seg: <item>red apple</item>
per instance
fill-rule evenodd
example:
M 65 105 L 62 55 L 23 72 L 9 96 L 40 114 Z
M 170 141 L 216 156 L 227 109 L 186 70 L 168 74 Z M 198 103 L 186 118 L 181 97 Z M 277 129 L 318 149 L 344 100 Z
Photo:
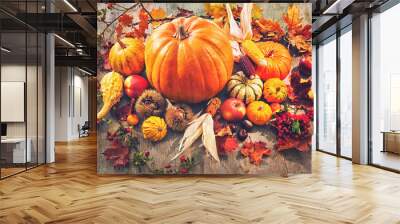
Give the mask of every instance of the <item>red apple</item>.
M 246 107 L 244 103 L 240 100 L 235 98 L 230 98 L 226 100 L 225 100 L 221 106 L 221 113 L 223 117 L 226 121 L 236 121 L 240 120 L 244 118 L 246 114 Z
M 149 85 L 147 80 L 141 76 L 137 75 L 131 75 L 127 77 L 124 82 L 124 86 L 125 94 L 131 98 L 136 98 L 141 95 L 144 90 L 148 88 L 148 84 Z

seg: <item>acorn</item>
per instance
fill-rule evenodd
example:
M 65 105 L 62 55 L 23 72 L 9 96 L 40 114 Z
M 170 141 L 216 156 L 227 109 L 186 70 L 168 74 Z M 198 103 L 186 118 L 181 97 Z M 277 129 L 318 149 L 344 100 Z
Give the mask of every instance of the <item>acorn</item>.
M 192 120 L 193 120 L 194 114 L 192 110 L 189 106 L 185 104 L 181 104 L 173 105 L 171 104 L 167 109 L 165 116 L 165 120 L 169 128 L 170 128 L 175 131 L 180 131 L 178 132 L 184 131 Z
M 166 101 L 164 97 L 159 93 L 154 90 L 148 89 L 143 92 L 137 100 L 135 106 L 135 110 L 138 115 L 142 118 L 146 118 L 152 116 L 161 116 L 164 112 L 166 109 Z
M 240 127 L 236 124 L 229 124 L 230 130 L 231 128 L 232 133 L 237 133 L 240 129 Z
M 242 122 L 242 126 L 248 131 L 252 129 L 254 125 L 253 124 L 251 121 L 247 120 L 243 120 Z
M 245 141 L 243 140 L 247 139 L 248 135 L 248 133 L 245 129 L 241 129 L 238 133 L 237 136 L 240 141 Z

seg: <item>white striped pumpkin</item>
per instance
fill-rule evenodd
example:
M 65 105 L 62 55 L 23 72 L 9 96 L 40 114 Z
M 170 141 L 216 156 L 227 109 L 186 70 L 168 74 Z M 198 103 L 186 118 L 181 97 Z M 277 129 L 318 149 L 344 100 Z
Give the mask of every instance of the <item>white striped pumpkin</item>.
M 263 83 L 261 79 L 256 75 L 249 78 L 245 76 L 247 75 L 240 71 L 231 76 L 231 78 L 227 84 L 227 89 L 229 93 L 230 96 L 239 99 L 244 100 L 242 101 L 246 104 L 252 103 L 251 102 L 259 100 L 261 98 L 263 91 Z

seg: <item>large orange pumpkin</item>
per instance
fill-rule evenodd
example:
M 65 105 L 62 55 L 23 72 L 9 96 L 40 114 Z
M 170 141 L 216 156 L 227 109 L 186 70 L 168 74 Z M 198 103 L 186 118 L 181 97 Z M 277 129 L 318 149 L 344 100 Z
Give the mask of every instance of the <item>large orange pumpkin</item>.
M 266 61 L 266 65 L 261 65 L 257 66 L 256 72 L 260 77 L 264 81 L 271 78 L 280 78 L 281 80 L 285 79 L 291 70 L 291 66 L 292 58 L 287 48 L 281 44 L 271 41 L 266 42 L 261 42 L 257 43 L 258 48 L 261 50 L 264 55 Z
M 123 38 L 114 44 L 109 53 L 109 62 L 113 70 L 117 72 L 121 73 L 126 76 L 136 73 L 140 73 L 143 69 L 144 65 L 144 44 L 142 40 L 134 38 Z
M 162 25 L 156 29 L 146 41 L 145 50 L 145 60 L 147 77 L 152 86 L 166 97 L 173 100 L 190 103 L 196 103 L 210 99 L 222 90 L 227 82 L 230 78 L 233 67 L 233 55 L 228 35 L 214 23 L 208 20 L 193 16 L 189 18 L 180 17 Z

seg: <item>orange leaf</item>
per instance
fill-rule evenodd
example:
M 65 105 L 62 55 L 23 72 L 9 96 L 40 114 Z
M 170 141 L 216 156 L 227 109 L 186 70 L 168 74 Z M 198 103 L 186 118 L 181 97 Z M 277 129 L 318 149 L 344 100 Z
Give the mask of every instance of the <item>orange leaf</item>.
M 266 148 L 266 143 L 261 141 L 255 142 L 249 141 L 245 143 L 244 143 L 241 149 L 241 154 L 246 157 L 249 157 L 251 163 L 255 164 L 256 165 L 260 165 L 261 162 L 264 155 L 268 156 L 272 154 L 272 150 Z
M 231 136 L 232 134 L 232 133 L 231 129 L 229 125 L 226 125 L 226 126 L 220 129 L 215 135 L 216 136 L 222 137 L 225 136 L 229 136 L 227 135 Z
M 153 8 L 150 13 L 153 19 L 156 20 L 161 20 L 165 18 L 166 18 L 166 13 L 164 9 L 160 8 Z M 158 26 L 162 23 L 159 21 L 153 21 L 152 24 L 154 26 Z
M 262 33 L 258 30 L 260 29 L 258 29 L 253 26 L 252 31 L 253 35 L 252 40 L 255 41 L 260 41 L 263 37 Z
M 255 26 L 254 27 L 260 31 L 264 36 L 264 38 L 268 39 L 269 40 L 279 41 L 284 35 L 285 33 L 278 22 L 271 19 L 267 19 L 261 18 L 263 19 L 255 20 L 254 22 Z
M 204 8 L 204 10 L 208 16 L 215 18 L 218 18 L 226 16 L 227 14 L 225 7 L 226 6 L 222 3 L 205 3 Z
M 312 50 L 312 46 L 311 41 L 304 36 L 302 35 L 294 35 L 289 33 L 288 39 L 290 44 L 296 48 L 300 53 L 304 53 L 311 52 Z
M 298 7 L 295 5 L 291 5 L 293 6 L 289 6 L 289 7 L 286 14 L 283 15 L 283 19 L 286 24 L 288 28 L 288 30 L 291 30 L 297 28 L 300 24 L 301 26 L 302 19 L 300 15 L 300 11 Z
M 252 13 L 252 18 L 255 19 L 259 19 L 263 17 L 263 10 L 259 5 L 255 4 L 253 4 Z
M 260 165 L 260 164 L 262 161 L 262 157 L 265 155 L 270 155 L 272 154 L 272 150 L 270 149 L 266 149 L 266 148 L 264 149 L 260 149 L 254 150 L 254 152 L 250 154 L 250 161 L 256 165 Z

